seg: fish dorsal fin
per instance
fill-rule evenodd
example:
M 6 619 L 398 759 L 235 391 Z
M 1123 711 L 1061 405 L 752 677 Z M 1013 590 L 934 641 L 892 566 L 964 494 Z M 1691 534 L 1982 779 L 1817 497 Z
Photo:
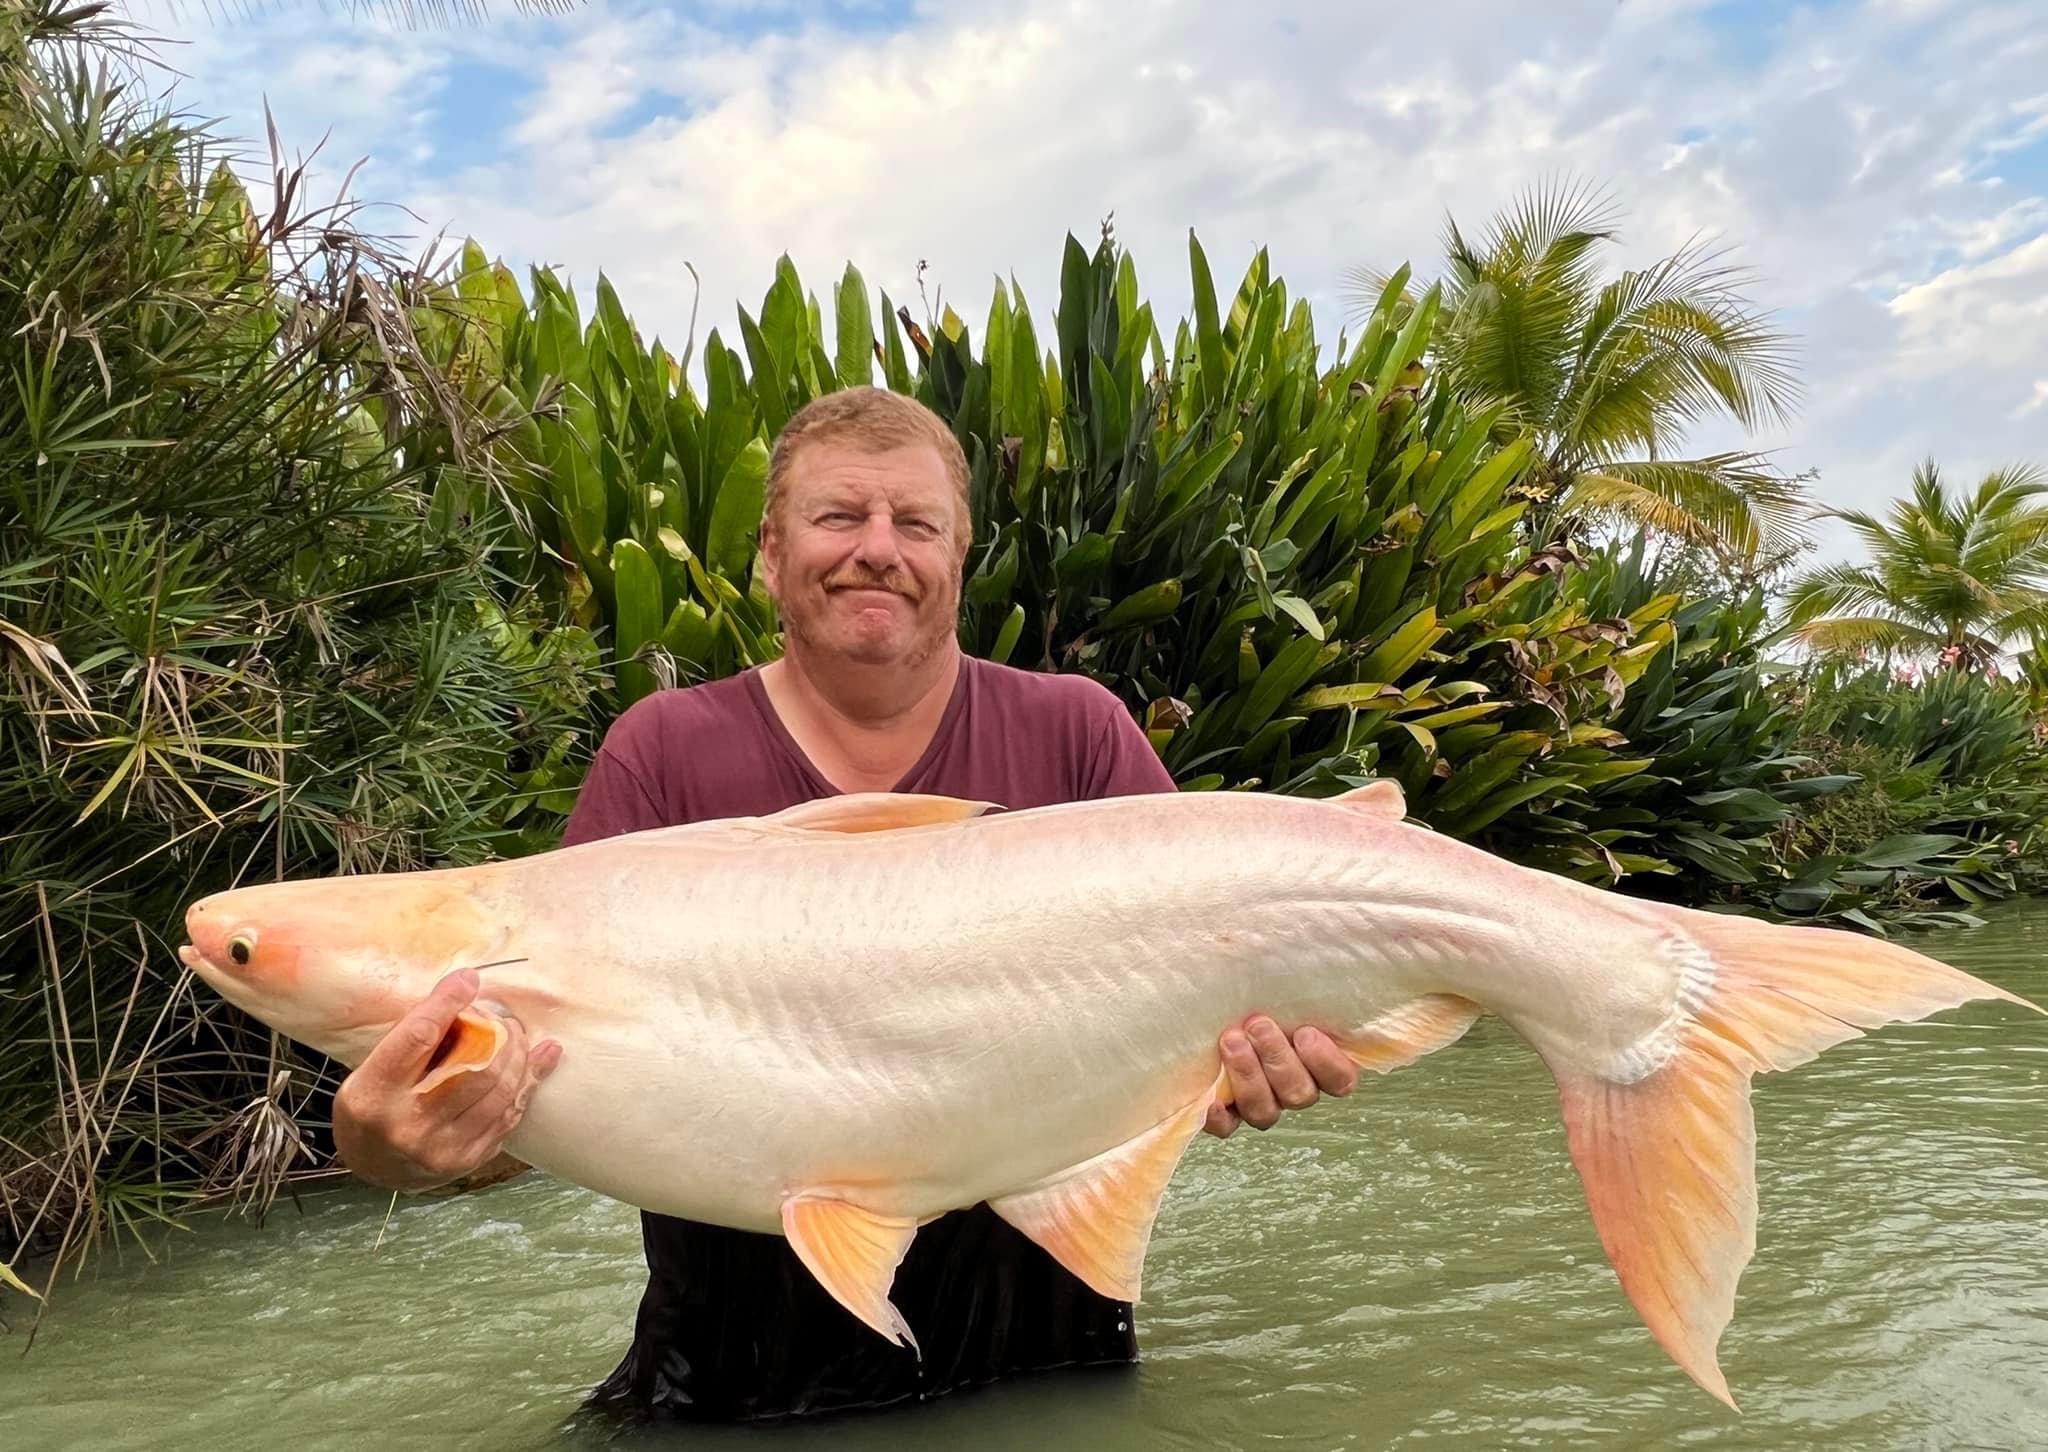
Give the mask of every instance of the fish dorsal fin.
M 806 802 L 760 819 L 766 825 L 808 830 L 853 833 L 877 832 L 948 823 L 968 819 L 996 808 L 997 804 L 929 794 L 876 792 L 848 794 Z
M 1112 1300 L 1136 1302 L 1140 1295 L 1144 1258 L 1157 1213 L 1175 1169 L 1227 1079 L 1226 1072 L 1211 1091 L 1147 1131 L 1029 1190 L 991 1200 L 989 1207 L 1097 1293 Z
M 849 1312 L 886 1339 L 919 1350 L 909 1324 L 889 1298 L 894 1276 L 916 1233 L 918 1221 L 911 1217 L 881 1215 L 835 1196 L 800 1194 L 783 1201 L 781 1216 L 784 1233 L 800 1259 L 827 1292 Z
M 1330 799 L 1337 804 L 1362 813 L 1394 821 L 1404 821 L 1407 815 L 1405 795 L 1397 780 L 1389 778 L 1380 778 Z

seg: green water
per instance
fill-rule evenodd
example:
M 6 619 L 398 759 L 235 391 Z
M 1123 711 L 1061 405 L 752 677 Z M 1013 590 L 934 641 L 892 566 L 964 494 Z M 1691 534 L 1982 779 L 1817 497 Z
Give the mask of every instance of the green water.
M 1743 1417 L 1699 1392 L 1647 1338 L 1607 1270 L 1565 1155 L 1550 1080 L 1532 1054 L 1491 1020 L 1461 1044 L 1268 1134 L 1197 1140 L 1160 1219 L 1140 1321 L 1145 1361 L 1134 1373 L 1044 1378 L 913 1409 L 766 1432 L 630 1433 L 614 1446 L 909 1448 L 1449 1447 L 2024 1448 L 2048 1447 L 2048 1021 L 1987 1003 L 1839 1047 L 1800 1071 L 1758 1081 L 1760 1237 L 1722 1353 Z M 400 1203 L 354 1188 L 312 1197 L 261 1227 L 216 1220 L 68 1280 L 26 1359 L 21 1325 L 0 1338 L 0 1449 L 573 1448 L 605 1444 L 606 1433 L 573 1421 L 580 1394 L 616 1362 L 641 1283 L 633 1212 L 531 1175 L 475 1197 Z M 1920 945 L 2039 1001 L 2048 1002 L 2048 903 L 1998 911 L 1990 925 Z

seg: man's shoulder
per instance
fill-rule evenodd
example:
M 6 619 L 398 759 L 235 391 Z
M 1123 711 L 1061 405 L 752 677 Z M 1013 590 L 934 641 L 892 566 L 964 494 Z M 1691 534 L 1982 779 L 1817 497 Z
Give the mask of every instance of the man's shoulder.
M 1092 678 L 1081 674 L 1030 670 L 973 657 L 969 667 L 978 675 L 982 690 L 1007 713 L 1025 713 L 1046 718 L 1099 722 L 1125 709 L 1113 691 Z

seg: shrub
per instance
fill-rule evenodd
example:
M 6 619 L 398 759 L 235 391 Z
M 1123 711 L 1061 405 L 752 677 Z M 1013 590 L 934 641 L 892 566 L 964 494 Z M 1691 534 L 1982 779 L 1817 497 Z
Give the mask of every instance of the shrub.
M 579 736 L 585 639 L 498 600 L 491 538 L 465 525 L 445 483 L 454 469 L 491 470 L 467 441 L 480 429 L 410 348 L 410 275 L 341 211 L 254 215 L 207 132 L 132 98 L 127 87 L 55 43 L 76 18 L 10 7 L 0 14 L 0 319 L 14 363 L 0 379 L 0 940 L 0 1259 L 22 1240 L 75 1246 L 200 1192 L 252 1190 L 259 1203 L 304 1156 L 292 1113 L 316 1104 L 326 1069 L 190 986 L 174 955 L 186 904 L 211 889 L 272 876 L 399 869 L 521 850 L 553 835 L 523 822 L 521 776 L 573 752 Z M 279 174 L 280 196 L 298 196 L 302 177 Z

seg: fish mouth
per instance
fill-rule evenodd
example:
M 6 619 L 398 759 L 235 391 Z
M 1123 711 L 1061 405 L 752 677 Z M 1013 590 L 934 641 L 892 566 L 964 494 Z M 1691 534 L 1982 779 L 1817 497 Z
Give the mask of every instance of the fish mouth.
M 190 943 L 178 946 L 177 954 L 182 964 L 188 968 L 198 970 L 206 961 Z

